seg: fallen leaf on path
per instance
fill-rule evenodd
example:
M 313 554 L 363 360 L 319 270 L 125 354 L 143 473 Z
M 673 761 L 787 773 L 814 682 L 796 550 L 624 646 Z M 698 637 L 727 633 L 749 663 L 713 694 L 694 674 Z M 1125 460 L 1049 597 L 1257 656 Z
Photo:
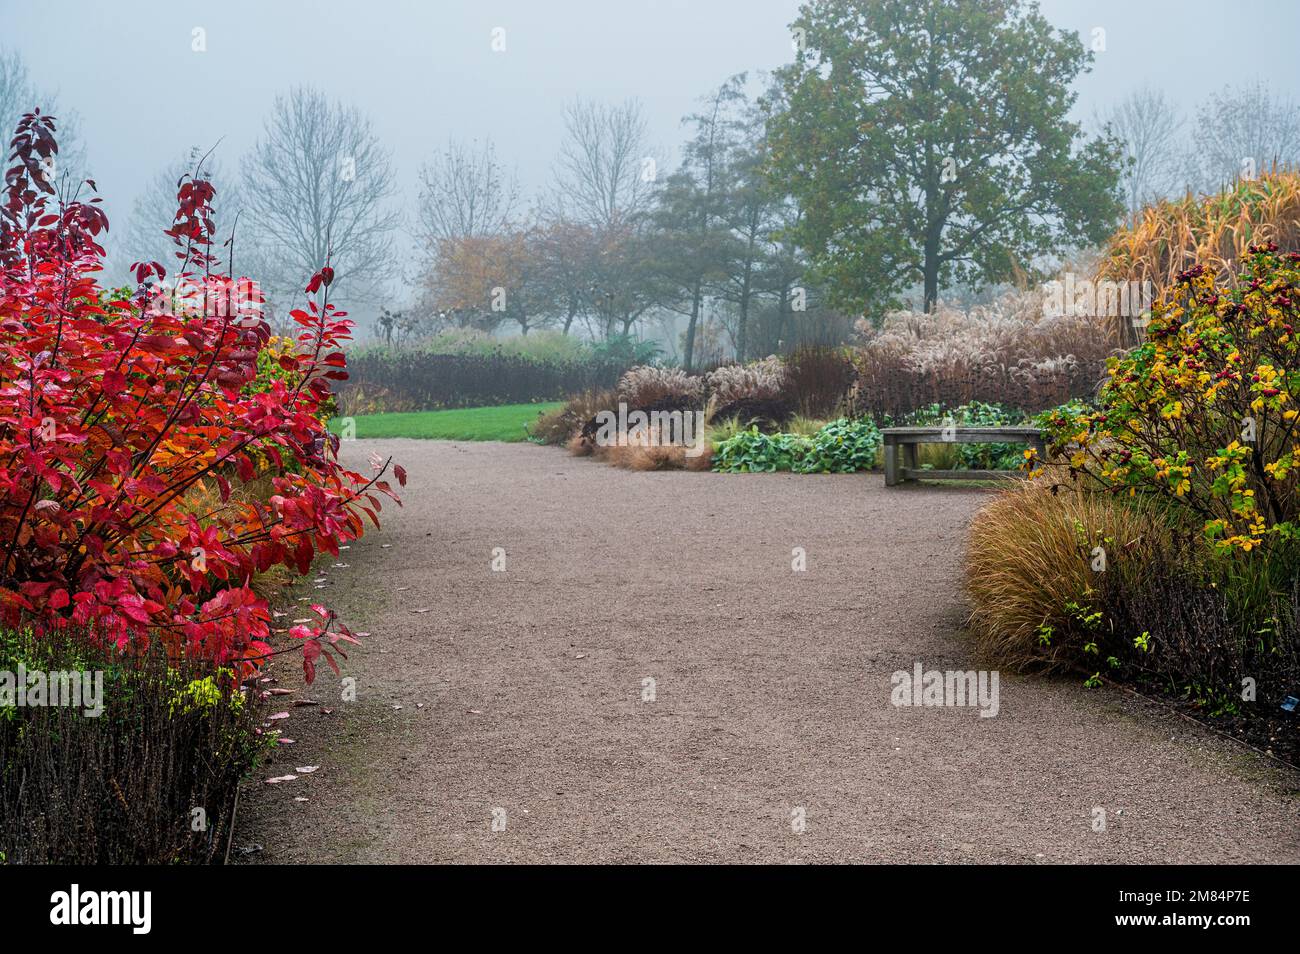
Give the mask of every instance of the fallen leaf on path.
M 303 766 L 301 767 L 296 767 L 295 772 L 302 774 L 311 774 L 318 770 L 319 766 Z
M 287 775 L 265 779 L 267 784 L 277 784 L 283 782 L 292 781 L 298 779 L 297 775 L 291 774 Z

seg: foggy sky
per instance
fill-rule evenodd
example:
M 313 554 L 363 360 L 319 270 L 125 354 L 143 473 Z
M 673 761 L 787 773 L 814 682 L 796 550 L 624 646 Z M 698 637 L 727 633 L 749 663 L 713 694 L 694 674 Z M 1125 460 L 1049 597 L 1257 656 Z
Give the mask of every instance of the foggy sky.
M 57 91 L 63 107 L 77 110 L 85 148 L 116 234 L 124 233 L 133 199 L 157 171 L 191 146 L 217 143 L 221 166 L 232 173 L 256 137 L 273 98 L 295 84 L 311 84 L 368 112 L 392 154 L 406 212 L 413 213 L 418 165 L 453 137 L 494 141 L 505 164 L 517 166 L 525 199 L 547 183 L 561 134 L 561 106 L 576 95 L 610 101 L 640 98 L 661 157 L 675 166 L 683 115 L 694 110 L 698 99 L 734 72 L 774 69 L 792 58 L 788 27 L 799 0 L 683 0 L 624 2 L 617 0 L 405 0 L 295 0 L 223 0 L 218 4 L 151 0 L 0 0 L 0 48 L 21 51 L 37 85 Z M 1207 0 L 1045 0 L 1041 9 L 1054 26 L 1076 30 L 1087 40 L 1096 26 L 1106 30 L 1106 49 L 1078 84 L 1080 119 L 1148 82 L 1186 109 L 1226 82 L 1269 81 L 1274 90 L 1300 99 L 1300 70 L 1294 63 L 1296 37 L 1300 35 L 1300 3 L 1283 0 L 1245 5 Z M 494 54 L 489 43 L 493 27 L 505 27 L 507 51 Z M 195 27 L 206 30 L 206 53 L 191 50 Z

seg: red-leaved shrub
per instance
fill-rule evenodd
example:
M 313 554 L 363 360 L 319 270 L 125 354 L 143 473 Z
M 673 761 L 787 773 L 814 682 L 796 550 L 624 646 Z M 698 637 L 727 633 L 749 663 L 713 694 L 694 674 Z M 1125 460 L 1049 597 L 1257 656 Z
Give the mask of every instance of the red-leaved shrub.
M 0 212 L 0 624 L 48 629 L 73 623 L 130 652 L 162 639 L 170 651 L 249 669 L 268 654 L 271 613 L 249 586 L 253 574 L 279 564 L 305 574 L 317 552 L 338 553 L 339 544 L 362 534 L 362 513 L 377 523 L 378 491 L 397 498 L 382 477 L 388 462 L 369 478 L 342 468 L 319 412 L 333 381 L 347 378 L 341 345 L 352 324 L 327 299 L 333 272 L 326 264 L 307 286 L 307 307 L 291 313 L 300 330 L 297 352 L 277 357 L 296 385 L 277 380 L 262 394 L 245 392 L 269 335 L 254 283 L 222 276 L 213 245 L 212 186 L 198 171 L 178 184 L 178 211 L 171 228 L 181 275 L 169 286 L 162 264 L 134 265 L 139 291 L 129 300 L 111 300 L 95 282 L 105 253 L 99 241 L 109 226 L 96 197 L 85 202 L 57 194 L 46 173 L 57 150 L 53 120 L 37 112 L 24 116 L 17 129 Z M 289 631 L 303 646 L 308 680 L 322 654 L 335 670 L 339 641 L 356 641 L 325 606 L 312 607 L 321 622 Z M 255 454 L 272 462 L 274 493 L 267 501 L 231 495 L 231 482 L 252 479 Z M 201 481 L 217 487 L 219 505 L 203 515 L 186 512 L 179 500 Z M 291 457 L 304 465 L 294 473 L 282 465 Z

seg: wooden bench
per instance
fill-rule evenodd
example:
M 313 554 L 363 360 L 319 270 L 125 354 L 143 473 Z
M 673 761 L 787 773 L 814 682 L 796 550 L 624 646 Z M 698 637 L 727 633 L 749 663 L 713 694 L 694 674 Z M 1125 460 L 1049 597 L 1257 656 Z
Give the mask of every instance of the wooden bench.
M 1034 447 L 1042 458 L 1046 450 L 1043 432 L 1037 427 L 1004 427 L 957 426 L 953 427 L 895 427 L 883 429 L 885 484 L 889 486 L 919 479 L 993 479 L 1024 476 L 1024 471 L 972 470 L 945 470 L 923 469 L 918 466 L 917 446 L 928 443 L 1023 443 Z M 902 462 L 900 467 L 899 454 L 901 450 Z

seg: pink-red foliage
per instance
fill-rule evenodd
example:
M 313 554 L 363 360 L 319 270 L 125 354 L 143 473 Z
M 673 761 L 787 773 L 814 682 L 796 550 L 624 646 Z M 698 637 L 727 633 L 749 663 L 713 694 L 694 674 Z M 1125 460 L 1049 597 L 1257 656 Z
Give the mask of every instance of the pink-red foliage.
M 300 328 L 297 353 L 278 358 L 295 387 L 278 380 L 263 393 L 244 393 L 269 334 L 255 283 L 224 276 L 212 247 L 214 190 L 198 169 L 178 184 L 178 212 L 168 232 L 176 242 L 180 273 L 172 285 L 160 263 L 136 263 L 137 294 L 127 301 L 111 301 L 96 283 L 108 222 L 98 203 L 58 194 L 45 175 L 56 149 L 54 121 L 38 112 L 23 117 L 13 141 L 0 214 L 0 624 L 44 629 L 73 624 L 135 652 L 160 639 L 173 654 L 188 653 L 248 672 L 270 654 L 271 612 L 249 585 L 254 574 L 280 564 L 305 574 L 317 553 L 339 554 L 339 545 L 363 533 L 363 513 L 378 524 L 379 493 L 395 496 L 383 477 L 387 461 L 369 478 L 343 468 L 321 417 L 331 383 L 347 376 L 342 346 L 352 325 L 327 299 L 334 272 L 326 263 L 307 285 L 307 307 L 291 313 Z M 309 681 L 321 656 L 337 671 L 338 643 L 356 640 L 325 606 L 312 606 L 320 623 L 294 627 Z M 231 494 L 231 482 L 253 478 L 255 455 L 274 464 L 274 494 L 266 501 Z M 221 503 L 205 514 L 189 513 L 180 501 L 200 484 L 215 488 Z M 295 473 L 281 465 L 289 454 L 304 465 Z

